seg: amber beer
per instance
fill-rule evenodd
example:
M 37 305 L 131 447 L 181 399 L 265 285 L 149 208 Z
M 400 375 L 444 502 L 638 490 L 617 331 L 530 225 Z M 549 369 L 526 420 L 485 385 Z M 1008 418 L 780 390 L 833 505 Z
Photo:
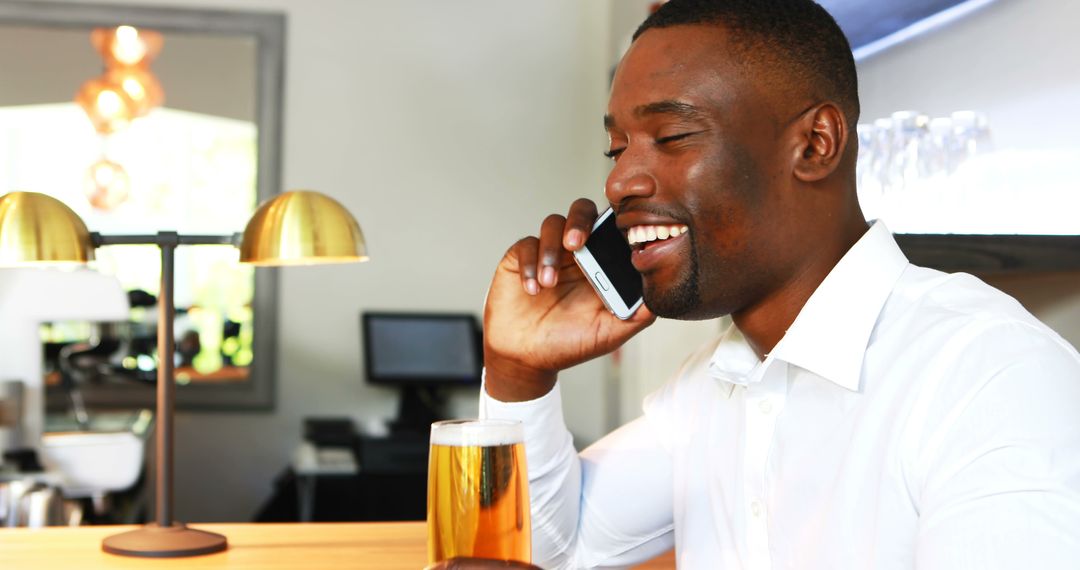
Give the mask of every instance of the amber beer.
M 531 531 L 528 486 L 522 426 L 520 422 L 496 420 L 453 420 L 432 424 L 427 503 L 428 557 L 430 564 L 456 557 L 468 557 L 531 562 Z

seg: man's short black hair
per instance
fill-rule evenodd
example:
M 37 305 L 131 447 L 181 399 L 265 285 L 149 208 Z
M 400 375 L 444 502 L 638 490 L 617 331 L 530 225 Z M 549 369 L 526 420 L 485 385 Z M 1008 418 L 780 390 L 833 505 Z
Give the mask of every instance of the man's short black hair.
M 740 57 L 760 69 L 782 73 L 776 80 L 821 100 L 829 100 L 839 104 L 852 130 L 857 122 L 860 110 L 859 105 L 856 69 L 850 45 L 838 24 L 826 10 L 812 0 L 672 0 L 664 4 L 641 25 L 633 36 L 635 40 L 649 29 L 686 25 L 719 25 L 728 31 Z

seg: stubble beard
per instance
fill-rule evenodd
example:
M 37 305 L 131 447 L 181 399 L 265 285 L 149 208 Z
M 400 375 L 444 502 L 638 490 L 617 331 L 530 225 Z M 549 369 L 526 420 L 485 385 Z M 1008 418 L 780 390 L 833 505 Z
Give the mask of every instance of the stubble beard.
M 688 273 L 665 290 L 660 290 L 655 286 L 645 285 L 643 293 L 644 303 L 656 316 L 672 319 L 697 320 L 693 315 L 699 312 L 701 303 L 700 278 L 700 270 L 693 233 L 687 235 L 690 239 L 690 249 Z

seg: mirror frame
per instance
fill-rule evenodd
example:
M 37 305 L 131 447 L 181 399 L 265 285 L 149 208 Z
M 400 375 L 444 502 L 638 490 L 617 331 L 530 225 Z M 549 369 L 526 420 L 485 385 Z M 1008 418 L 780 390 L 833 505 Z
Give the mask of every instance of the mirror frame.
M 122 23 L 170 32 L 253 36 L 256 40 L 256 107 L 257 147 L 256 185 L 257 204 L 279 193 L 281 178 L 281 147 L 286 17 L 283 12 L 151 7 L 132 5 L 63 3 L 43 1 L 2 1 L 0 5 L 0 24 L 52 27 L 85 28 L 115 26 Z M 274 407 L 276 390 L 277 316 L 278 281 L 277 271 L 272 268 L 256 268 L 253 306 L 253 360 L 250 366 L 248 381 L 240 385 L 185 385 L 175 390 L 178 409 L 213 410 L 231 409 L 268 410 Z M 155 389 L 153 384 L 84 387 L 86 405 L 96 408 L 154 407 Z M 48 409 L 65 409 L 69 406 L 65 396 L 53 390 L 46 403 Z M 237 220 L 238 226 L 247 220 Z

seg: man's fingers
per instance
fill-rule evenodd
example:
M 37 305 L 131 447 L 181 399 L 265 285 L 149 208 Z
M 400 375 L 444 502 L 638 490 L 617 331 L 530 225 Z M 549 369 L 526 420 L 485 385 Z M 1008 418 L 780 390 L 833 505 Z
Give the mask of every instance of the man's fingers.
M 538 272 L 537 265 L 539 240 L 535 237 L 530 236 L 520 240 L 513 245 L 511 249 L 518 262 L 518 271 L 524 290 L 531 295 L 535 295 L 539 293 Z
M 593 224 L 598 216 L 596 204 L 587 198 L 580 198 L 573 202 L 568 212 L 562 241 L 565 248 L 571 251 L 576 251 L 584 245 L 591 231 Z
M 650 325 L 656 320 L 656 316 L 646 305 L 642 304 L 638 308 L 630 318 L 624 322 L 640 328 L 637 330 L 641 330 Z
M 597 216 L 597 205 L 589 199 L 581 198 L 572 203 L 567 218 L 557 214 L 550 215 L 542 222 L 539 238 L 528 237 L 518 241 L 511 249 L 518 264 L 517 268 L 524 290 L 531 295 L 537 295 L 541 288 L 557 286 L 560 269 L 568 267 L 573 259 L 572 252 L 584 246 Z
M 528 563 L 513 561 L 494 560 L 466 557 L 456 557 L 427 567 L 425 570 L 478 570 L 494 568 L 531 570 L 542 570 L 538 567 Z
M 557 282 L 558 269 L 563 255 L 562 239 L 567 218 L 557 214 L 547 216 L 542 224 L 539 241 L 539 259 L 538 276 L 540 285 L 544 287 L 554 287 Z

